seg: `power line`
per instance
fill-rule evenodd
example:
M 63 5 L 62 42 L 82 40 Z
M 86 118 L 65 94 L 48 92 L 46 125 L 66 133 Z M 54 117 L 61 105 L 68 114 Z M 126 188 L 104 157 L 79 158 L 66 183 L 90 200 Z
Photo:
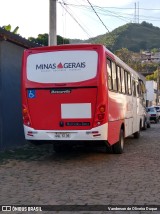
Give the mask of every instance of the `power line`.
M 108 28 L 106 26 L 97 13 L 92 5 L 89 0 L 87 0 L 93 10 L 101 22 L 108 32 L 109 32 Z
M 114 12 L 107 10 L 105 10 L 102 8 L 97 7 L 99 12 L 98 13 L 104 16 L 113 17 L 115 17 L 122 20 L 123 21 L 127 23 L 128 22 L 132 21 L 133 19 L 134 18 L 129 18 L 125 16 L 121 16 L 125 13 L 120 13 Z M 87 5 L 80 5 L 70 4 L 66 4 L 71 6 L 74 7 L 82 8 L 82 7 L 86 9 L 86 10 L 90 10 L 89 9 Z M 133 16 L 133 14 L 127 14 L 125 15 Z M 130 19 L 127 21 L 126 18 Z M 105 14 L 108 13 L 110 14 Z
M 126 10 L 130 9 L 132 10 L 136 9 L 133 7 L 127 7 L 129 8 L 125 7 L 126 8 L 120 7 L 103 7 L 96 5 L 94 5 L 94 8 L 97 8 L 106 9 L 104 8 L 111 9 Z M 154 10 L 157 11 L 155 10 L 159 11 L 160 9 L 160 8 L 143 8 L 139 7 L 139 9 L 144 10 Z M 86 5 L 78 4 L 80 5 L 73 4 L 69 3 L 71 4 L 65 3 L 66 5 L 77 6 L 83 7 L 87 7 L 87 5 Z
M 76 0 L 76 3 L 78 4 L 68 4 L 67 0 L 62 0 L 60 1 L 64 3 L 60 3 L 62 4 L 66 7 L 67 6 L 68 8 L 68 10 L 66 8 L 65 9 L 67 12 L 81 28 L 87 35 L 87 36 L 91 38 L 91 37 L 87 31 L 85 26 L 85 28 L 84 29 L 84 24 L 80 24 L 80 20 L 75 18 L 77 16 L 73 16 L 74 13 L 70 11 L 71 12 L 67 11 L 70 10 L 71 10 L 71 7 L 74 8 L 82 9 L 83 12 L 87 11 L 87 18 L 89 15 L 88 11 L 89 12 L 95 11 L 94 12 L 105 28 L 109 32 L 108 28 L 106 26 L 101 19 L 99 15 L 107 16 L 110 17 L 114 17 L 120 19 L 125 22 L 128 23 L 133 21 L 134 12 L 134 8 L 126 8 L 128 9 L 132 9 L 131 13 L 130 14 L 128 13 L 118 12 L 106 10 L 106 8 L 114 8 L 112 7 L 103 7 L 95 6 L 95 4 L 93 8 L 93 6 L 90 2 L 89 0 L 86 1 L 90 4 L 89 5 L 85 4 L 81 4 L 81 1 L 83 0 Z M 154 21 L 159 20 L 160 18 L 148 16 L 143 16 L 142 15 L 139 17 L 139 21 L 144 21 L 143 18 L 143 17 L 146 19 L 144 20 Z M 113 7 L 117 9 L 121 9 L 123 8 L 119 8 Z M 92 21 L 94 19 L 95 21 L 94 17 L 92 17 Z M 84 0 L 82 1 L 85 3 L 86 0 Z M 153 20 L 154 18 L 157 20 Z M 96 7 L 96 11 L 95 9 Z M 152 17 L 152 20 L 151 19 Z
M 113 12 L 108 10 L 102 11 L 104 10 L 99 10 L 99 14 L 106 16 L 109 16 L 118 18 L 126 22 L 127 22 L 126 19 L 127 18 L 129 17 L 123 16 L 123 14 L 124 14 L 128 16 L 133 16 L 133 14 L 129 14 L 121 13 Z M 110 15 L 111 14 L 113 15 Z
M 122 20 L 123 21 L 127 23 L 128 21 L 126 19 L 127 17 L 122 15 L 125 13 L 119 13 L 111 11 L 105 9 L 105 11 L 103 8 L 96 6 L 97 7 L 99 12 L 98 13 L 104 16 L 115 17 Z M 91 9 L 88 7 L 90 6 L 85 5 L 81 5 L 69 4 L 65 3 L 65 4 L 73 7 L 84 8 L 87 10 Z M 132 18 L 129 18 L 129 22 L 133 20 L 133 19 L 134 18 L 130 19 Z M 125 15 L 133 16 L 133 14 L 127 14 Z M 110 14 L 106 14 L 106 13 L 110 13 Z M 111 13 L 113 15 L 110 15 Z
M 74 18 L 74 20 L 87 35 L 89 39 L 91 36 L 89 34 L 84 28 L 77 20 L 68 10 L 65 6 L 64 8 L 64 5 L 60 2 L 59 1 L 60 4 L 72 18 L 73 20 Z
M 133 20 L 133 14 L 135 13 L 128 14 L 130 13 L 119 13 L 107 10 L 106 9 L 106 8 L 123 9 L 130 9 L 134 10 L 136 8 L 127 8 L 111 7 L 107 7 L 93 6 L 97 8 L 99 12 L 98 13 L 105 16 L 115 17 L 122 20 L 123 21 L 125 21 L 127 23 L 129 21 L 129 22 Z M 139 15 L 139 21 L 144 21 L 143 18 L 144 16 L 145 20 L 152 21 L 159 21 L 160 18 L 151 16 L 147 16 Z M 67 5 L 74 6 L 72 7 L 85 8 L 87 10 L 89 9 L 87 5 L 82 5 L 70 4 L 64 3 Z M 160 10 L 160 9 L 152 9 L 140 8 L 138 9 L 151 10 Z M 113 15 L 106 14 L 109 13 Z M 128 21 L 127 20 L 125 19 L 128 19 Z

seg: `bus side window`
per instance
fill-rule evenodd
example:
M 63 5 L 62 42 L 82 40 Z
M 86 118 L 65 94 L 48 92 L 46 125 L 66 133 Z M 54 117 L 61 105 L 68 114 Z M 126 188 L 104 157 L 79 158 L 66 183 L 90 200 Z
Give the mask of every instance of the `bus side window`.
M 122 92 L 122 88 L 121 79 L 121 75 L 120 68 L 121 67 L 117 66 L 117 77 L 118 87 L 118 91 L 121 92 Z
M 132 92 L 131 85 L 131 76 L 129 72 L 128 75 L 128 93 L 130 96 Z
M 140 82 L 138 82 L 137 87 L 137 97 L 141 96 L 141 87 Z
M 112 84 L 112 75 L 111 68 L 112 70 L 111 64 L 111 60 L 107 59 L 107 65 L 108 79 L 108 87 L 111 91 L 113 89 Z
M 117 77 L 116 70 L 116 66 L 114 62 L 112 62 L 112 76 L 113 90 L 116 91 L 117 91 Z
M 146 92 L 146 88 L 144 82 L 142 82 L 142 93 L 145 94 Z
M 139 82 L 137 82 L 137 97 L 142 97 L 141 86 Z M 139 89 L 139 93 L 138 91 Z
M 121 77 L 122 89 L 122 93 L 125 93 L 125 83 L 124 70 L 125 69 L 121 68 Z
M 145 96 L 146 91 L 144 82 L 141 80 L 139 80 L 138 83 L 138 88 L 139 96 L 142 98 L 146 97 Z
M 133 79 L 132 84 L 132 89 L 133 95 L 135 98 L 136 94 L 136 83 Z
M 126 93 L 127 95 L 129 90 L 128 89 L 128 74 L 126 70 L 125 73 L 125 85 Z

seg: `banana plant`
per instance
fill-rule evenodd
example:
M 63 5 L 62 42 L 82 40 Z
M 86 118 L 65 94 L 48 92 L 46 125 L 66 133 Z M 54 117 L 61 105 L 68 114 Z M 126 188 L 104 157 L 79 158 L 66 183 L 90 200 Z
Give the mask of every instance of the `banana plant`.
M 4 25 L 2 28 L 8 31 L 13 33 L 14 34 L 19 34 L 17 33 L 19 29 L 18 25 L 12 32 L 11 30 L 12 28 L 10 24 L 8 25 Z

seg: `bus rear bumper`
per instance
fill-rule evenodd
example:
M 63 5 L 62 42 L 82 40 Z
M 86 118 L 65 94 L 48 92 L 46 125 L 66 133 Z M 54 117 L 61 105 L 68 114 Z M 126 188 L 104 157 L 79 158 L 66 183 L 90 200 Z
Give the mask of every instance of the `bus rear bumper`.
M 98 141 L 107 141 L 108 137 L 108 125 L 107 123 L 89 130 L 48 130 L 36 130 L 30 127 L 24 125 L 24 129 L 25 139 L 30 141 L 33 140 L 57 141 Z

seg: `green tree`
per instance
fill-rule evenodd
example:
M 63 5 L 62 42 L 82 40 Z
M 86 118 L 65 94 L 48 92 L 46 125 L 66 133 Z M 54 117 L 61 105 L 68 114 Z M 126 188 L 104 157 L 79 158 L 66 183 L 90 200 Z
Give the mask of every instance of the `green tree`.
M 150 74 L 152 75 L 147 75 L 146 78 L 146 80 L 155 80 L 154 75 L 155 74 Z
M 43 46 L 48 46 L 48 39 L 49 35 L 46 33 L 44 34 L 39 34 L 37 38 L 31 37 L 28 38 L 28 40 Z M 69 44 L 69 39 L 64 38 L 58 35 L 57 36 L 57 43 L 58 45 L 63 44 Z
M 157 81 L 158 73 L 158 67 L 157 70 L 155 70 L 153 74 L 149 75 L 146 76 L 146 80 L 152 80 Z
M 149 62 L 151 63 L 142 63 L 141 60 L 140 53 L 135 53 L 131 51 L 130 52 L 127 48 L 124 48 L 120 49 L 116 51 L 115 52 L 116 55 L 123 61 L 136 71 L 142 73 L 150 73 L 150 74 L 152 73 L 157 70 L 157 67 L 160 66 L 159 63 Z M 147 78 L 154 78 L 156 79 L 155 75 L 153 76 L 148 75 L 150 76 Z
M 146 63 L 142 64 L 142 68 L 141 71 L 145 73 L 154 73 L 152 72 L 156 71 L 157 67 L 158 67 L 158 63 L 149 62 L 151 63 Z
M 127 64 L 130 64 L 132 60 L 132 55 L 133 55 L 131 51 L 130 51 L 126 48 L 122 48 L 120 49 L 115 51 L 115 55 L 116 55 L 123 61 Z
M 141 24 L 141 25 L 146 27 L 153 28 L 154 27 L 152 23 L 149 23 L 145 21 L 144 20 Z
M 63 44 L 69 44 L 69 42 L 70 44 L 69 39 L 62 37 L 58 35 L 57 36 L 57 43 L 58 45 Z
M 40 45 L 47 46 L 48 44 L 48 34 L 46 33 L 44 34 L 38 34 L 38 37 L 37 38 L 31 37 L 28 38 L 28 40 L 35 43 Z
M 155 54 L 155 53 L 159 52 L 159 49 L 158 48 L 154 48 L 150 51 Z
M 115 52 L 116 55 L 123 61 L 132 68 L 137 71 L 141 71 L 142 69 L 141 61 L 140 60 L 138 56 L 137 58 L 137 53 L 135 53 L 131 51 L 130 52 L 127 48 L 123 48 L 121 49 L 120 49 L 116 51 Z

